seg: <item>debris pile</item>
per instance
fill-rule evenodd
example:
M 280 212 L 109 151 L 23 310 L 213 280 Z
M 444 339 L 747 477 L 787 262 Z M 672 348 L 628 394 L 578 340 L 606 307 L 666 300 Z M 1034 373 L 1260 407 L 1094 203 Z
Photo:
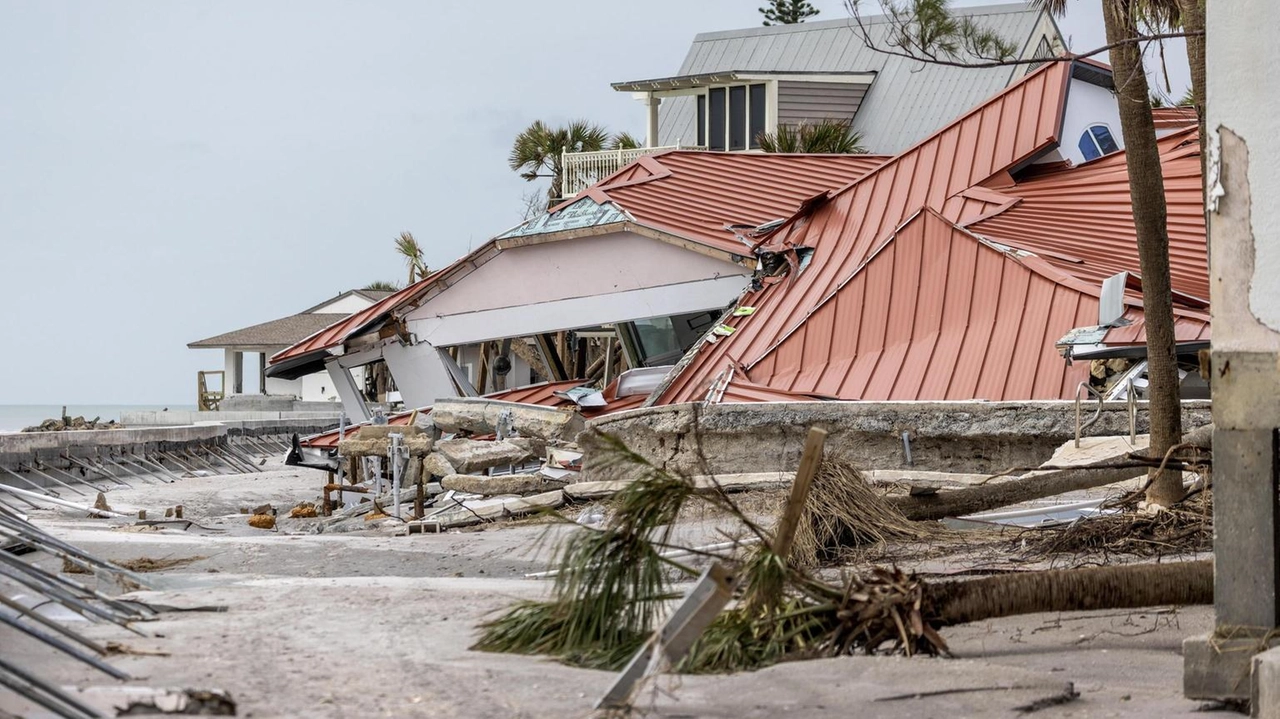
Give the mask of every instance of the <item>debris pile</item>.
M 69 431 L 121 429 L 125 427 L 114 420 L 103 422 L 100 417 L 95 417 L 91 420 L 87 420 L 82 416 L 71 417 L 65 416 L 60 419 L 46 419 L 38 425 L 26 427 L 22 431 L 28 433 Z

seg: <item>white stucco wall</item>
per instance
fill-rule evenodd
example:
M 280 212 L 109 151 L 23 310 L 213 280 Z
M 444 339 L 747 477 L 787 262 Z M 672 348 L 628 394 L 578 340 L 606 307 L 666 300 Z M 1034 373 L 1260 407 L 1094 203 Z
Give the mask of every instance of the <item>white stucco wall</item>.
M 409 315 L 408 320 L 599 295 L 635 289 L 674 284 L 724 275 L 747 275 L 750 271 L 731 263 L 703 255 L 660 241 L 629 233 L 616 233 L 608 235 L 573 239 L 513 248 L 505 250 Z
M 1270 43 L 1259 42 L 1261 28 L 1280 28 L 1280 4 L 1270 0 L 1245 0 L 1227 10 L 1207 13 L 1207 128 L 1211 145 L 1208 171 L 1212 259 L 1213 341 L 1215 351 L 1280 351 L 1280 207 L 1275 200 L 1280 194 L 1280 174 L 1274 169 L 1280 156 L 1280 116 L 1273 105 L 1280 88 L 1280 64 L 1276 64 Z M 1213 196 L 1219 191 L 1244 202 L 1243 192 L 1248 192 L 1248 226 L 1225 230 L 1227 221 L 1217 218 Z M 1247 176 L 1248 188 L 1242 187 L 1242 173 Z
M 1116 98 L 1110 90 L 1073 78 L 1070 82 L 1062 126 L 1060 147 L 1054 152 L 1039 160 L 1040 163 L 1068 160 L 1078 165 L 1086 160 L 1078 147 L 1081 136 L 1086 128 L 1096 123 L 1106 124 L 1120 149 L 1124 148 Z

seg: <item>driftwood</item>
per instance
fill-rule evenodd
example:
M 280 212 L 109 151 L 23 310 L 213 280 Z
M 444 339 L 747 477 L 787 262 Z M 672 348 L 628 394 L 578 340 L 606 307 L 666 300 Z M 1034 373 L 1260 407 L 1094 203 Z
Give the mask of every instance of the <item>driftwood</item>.
M 1110 459 L 1078 467 L 1036 472 L 1017 480 L 988 484 L 929 495 L 890 498 L 890 503 L 910 519 L 920 521 L 935 520 L 978 513 L 1028 501 L 1106 485 L 1142 476 L 1150 469 L 1150 462 L 1120 461 Z M 1211 448 L 1212 425 L 1207 425 L 1184 435 L 1183 443 L 1202 449 Z

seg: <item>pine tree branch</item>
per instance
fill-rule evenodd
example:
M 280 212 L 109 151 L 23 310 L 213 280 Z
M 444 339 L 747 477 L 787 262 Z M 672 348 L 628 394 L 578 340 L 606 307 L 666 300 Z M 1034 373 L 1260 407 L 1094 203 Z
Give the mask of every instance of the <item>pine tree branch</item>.
M 1175 38 L 1204 37 L 1204 31 L 1163 32 L 1141 35 L 1109 43 L 1085 52 L 1065 54 L 1057 57 L 1019 59 L 1015 58 L 978 57 L 976 62 L 949 59 L 916 44 L 920 52 L 879 46 L 871 39 L 869 30 L 857 8 L 857 0 L 845 0 L 846 7 L 850 12 L 856 24 L 856 28 L 851 25 L 850 30 L 855 33 L 867 48 L 875 52 L 937 65 L 978 69 L 1058 62 L 1071 62 L 1095 56 L 1121 46 Z M 901 32 L 907 23 L 889 21 L 890 25 L 901 35 L 910 36 Z

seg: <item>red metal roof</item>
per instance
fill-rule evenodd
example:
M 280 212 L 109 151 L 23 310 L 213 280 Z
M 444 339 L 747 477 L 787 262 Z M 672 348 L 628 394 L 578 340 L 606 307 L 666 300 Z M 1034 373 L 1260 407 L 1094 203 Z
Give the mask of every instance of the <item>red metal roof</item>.
M 754 315 L 730 320 L 736 331 L 713 345 L 704 345 L 688 367 L 670 383 L 659 400 L 664 403 L 701 400 L 713 375 L 731 361 L 748 368 L 751 381 L 788 391 L 814 391 L 845 399 L 837 374 L 851 369 L 852 359 L 848 352 L 852 315 L 837 316 L 832 311 L 844 303 L 828 301 L 853 280 L 875 248 L 882 246 L 905 220 L 923 208 L 945 208 L 948 221 L 959 220 L 957 213 L 994 204 L 957 195 L 1038 155 L 1056 145 L 1072 64 L 1051 62 L 925 140 L 842 189 L 808 216 L 798 217 L 766 240 L 767 249 L 814 248 L 807 269 L 744 297 L 744 303 L 758 308 Z M 868 316 L 887 319 L 886 288 L 876 284 L 868 295 Z M 885 377 L 858 389 L 859 397 L 869 386 L 873 393 L 910 394 Z M 772 353 L 777 343 L 790 336 L 806 337 L 807 341 L 793 342 L 755 370 L 750 367 Z M 806 332 L 801 328 L 813 315 L 822 315 L 823 329 Z M 913 321 L 914 307 L 896 307 L 893 316 Z M 895 352 L 905 349 L 896 342 L 883 348 Z M 850 358 L 846 364 L 830 367 L 838 358 Z M 907 371 L 920 371 L 915 363 Z M 1049 347 L 1058 337 L 1047 338 Z
M 1198 117 L 1193 106 L 1177 106 L 1175 107 L 1168 107 L 1152 108 L 1152 114 L 1154 123 L 1157 130 L 1166 129 L 1179 129 L 1198 125 Z
M 733 232 L 725 229 L 725 224 L 755 226 L 792 215 L 803 202 L 824 191 L 844 186 L 884 163 L 889 158 L 881 155 L 814 155 L 674 151 L 643 157 L 554 209 L 565 207 L 587 195 L 600 204 L 611 201 L 627 212 L 637 223 L 734 254 L 749 255 L 747 245 L 735 238 Z
M 410 300 L 426 288 L 439 272 L 386 297 L 376 303 L 333 324 L 290 347 L 271 356 L 270 363 L 274 364 L 339 345 L 349 337 L 382 317 L 401 304 Z
M 1037 253 L 1070 274 L 1096 282 L 1121 271 L 1137 272 L 1139 265 L 1125 154 L 1120 151 L 1080 166 L 1043 173 L 998 191 L 1015 203 L 988 218 L 962 223 L 969 229 L 992 240 Z M 1198 132 L 1195 126 L 1166 136 L 1159 141 L 1167 201 L 1170 263 L 1173 289 L 1207 300 L 1209 290 Z

